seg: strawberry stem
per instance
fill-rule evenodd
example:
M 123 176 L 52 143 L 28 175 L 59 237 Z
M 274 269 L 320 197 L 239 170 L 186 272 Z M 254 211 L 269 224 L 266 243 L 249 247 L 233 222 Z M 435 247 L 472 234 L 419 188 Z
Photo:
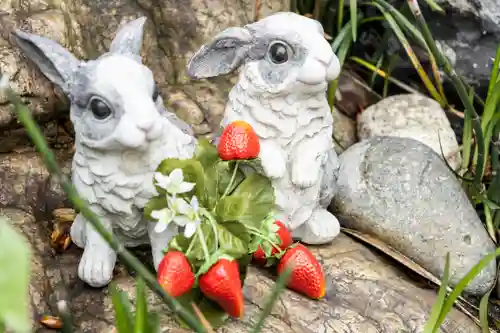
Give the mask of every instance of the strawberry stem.
M 219 242 L 217 229 L 216 227 L 217 223 L 211 214 L 211 213 L 206 210 L 207 209 L 200 208 L 201 215 L 208 219 L 209 222 L 212 227 L 214 233 L 214 237 L 215 241 L 214 244 L 215 252 L 219 247 Z
M 281 247 L 271 240 L 266 236 L 260 232 L 260 230 L 256 228 L 251 226 L 246 225 L 244 226 L 248 229 L 249 233 L 259 237 L 265 240 L 270 243 L 270 244 L 280 252 L 282 251 Z
M 210 256 L 205 237 L 200 227 L 198 227 L 197 230 L 197 234 L 200 240 L 204 254 L 205 258 L 205 261 L 209 260 Z
M 236 160 L 231 178 L 229 182 L 227 187 L 226 187 L 225 191 L 220 200 L 221 200 L 227 196 L 235 180 L 239 165 L 239 160 Z

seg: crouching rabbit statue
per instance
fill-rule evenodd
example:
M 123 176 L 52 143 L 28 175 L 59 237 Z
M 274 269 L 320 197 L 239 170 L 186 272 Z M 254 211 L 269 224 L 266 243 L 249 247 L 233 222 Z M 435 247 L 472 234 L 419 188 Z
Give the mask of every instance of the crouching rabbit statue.
M 154 171 L 162 160 L 169 157 L 190 159 L 196 146 L 196 140 L 188 126 L 165 109 L 150 69 L 143 65 L 140 54 L 146 18 L 139 18 L 121 26 L 110 46 L 109 51 L 95 60 L 79 61 L 66 49 L 54 41 L 18 30 L 14 32 L 14 40 L 27 57 L 33 61 L 47 78 L 62 89 L 71 102 L 70 115 L 75 131 L 75 153 L 72 166 L 72 181 L 80 195 L 87 200 L 91 208 L 100 218 L 105 227 L 127 246 L 131 247 L 146 243 L 151 243 L 154 262 L 157 268 L 162 256 L 162 251 L 177 231 L 174 224 L 159 234 L 154 231 L 155 223 L 144 220 L 142 212 L 144 206 L 156 193 L 153 183 Z M 74 243 L 84 250 L 78 269 L 78 276 L 90 285 L 96 287 L 106 286 L 111 281 L 117 255 L 80 213 L 72 225 L 71 236 Z

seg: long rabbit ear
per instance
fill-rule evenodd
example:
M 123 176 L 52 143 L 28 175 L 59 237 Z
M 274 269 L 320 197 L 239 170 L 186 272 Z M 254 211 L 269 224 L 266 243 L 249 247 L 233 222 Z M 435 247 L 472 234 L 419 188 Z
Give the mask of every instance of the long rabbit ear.
M 13 31 L 13 40 L 23 52 L 26 57 L 33 61 L 36 65 L 47 78 L 55 84 L 62 88 L 64 92 L 68 92 L 67 82 L 70 81 L 76 70 L 80 61 L 75 58 L 73 54 L 56 42 L 47 38 L 18 30 Z
M 110 48 L 110 53 L 127 54 L 135 55 L 136 56 L 140 56 L 142 46 L 144 30 L 144 26 L 146 21 L 146 17 L 142 17 L 126 23 L 121 26 L 118 30 L 115 37 L 112 42 Z
M 232 27 L 223 31 L 219 34 L 210 42 L 202 46 L 192 57 L 189 61 L 187 67 L 187 75 L 193 79 L 199 79 L 213 77 L 230 73 L 240 66 L 244 61 L 248 52 L 253 44 L 254 38 L 248 29 L 239 27 Z

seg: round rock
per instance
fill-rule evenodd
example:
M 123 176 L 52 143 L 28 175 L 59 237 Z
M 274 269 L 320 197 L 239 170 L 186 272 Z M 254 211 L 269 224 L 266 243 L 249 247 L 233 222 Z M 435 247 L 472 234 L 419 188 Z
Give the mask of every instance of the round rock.
M 340 155 L 340 167 L 338 180 L 339 190 L 332 204 L 332 209 L 340 218 L 343 226 L 361 231 L 372 235 L 387 243 L 419 264 L 441 279 L 444 271 L 446 252 L 450 253 L 451 284 L 455 284 L 485 255 L 495 251 L 495 246 L 486 231 L 459 182 L 440 157 L 431 149 L 417 140 L 395 137 L 375 137 L 357 143 Z M 477 295 L 484 294 L 495 281 L 495 265 L 493 261 L 483 272 L 467 286 L 466 292 Z
M 449 164 L 456 170 L 461 165 L 461 157 L 457 140 L 454 132 L 444 111 L 436 101 L 430 98 L 416 94 L 401 94 L 386 98 L 377 103 L 372 105 L 364 110 L 359 116 L 357 129 L 359 139 L 362 140 L 375 136 L 385 136 L 408 137 L 419 141 L 430 147 L 440 156 L 442 156 L 441 149 Z

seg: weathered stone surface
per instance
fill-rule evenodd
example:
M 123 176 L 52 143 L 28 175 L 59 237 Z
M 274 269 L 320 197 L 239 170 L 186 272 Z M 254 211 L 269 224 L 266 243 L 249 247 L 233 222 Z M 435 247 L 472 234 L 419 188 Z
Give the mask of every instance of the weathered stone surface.
M 495 246 L 486 231 L 459 182 L 435 152 L 427 146 L 413 139 L 393 137 L 375 137 L 358 143 L 352 146 L 340 156 L 339 191 L 333 202 L 333 209 L 337 214 L 345 218 L 344 226 L 374 235 L 412 259 L 437 276 L 442 277 L 444 269 L 444 259 L 446 252 L 450 252 L 451 274 L 451 283 L 455 284 L 485 255 L 494 251 Z M 479 276 L 468 285 L 465 291 L 475 294 L 484 294 L 495 279 L 495 265 L 493 261 Z
M 333 108 L 332 112 L 334 124 L 333 133 L 335 148 L 338 155 L 357 141 L 356 122 L 335 108 Z
M 16 207 L 33 214 L 38 217 L 50 213 L 53 209 L 58 208 L 63 206 L 65 202 L 65 196 L 63 191 L 50 175 L 46 168 L 40 155 L 35 152 L 20 153 L 0 154 L 0 207 Z M 70 174 L 70 162 L 71 152 L 64 150 L 54 151 L 64 172 L 68 175 Z
M 283 293 L 265 324 L 263 333 L 293 332 L 298 333 L 380 333 L 421 332 L 436 295 L 434 291 L 420 287 L 389 261 L 348 237 L 341 234 L 330 246 L 310 247 L 324 267 L 327 275 L 327 298 L 321 301 L 312 301 L 288 290 Z M 32 267 L 33 274 L 30 291 L 35 332 L 52 332 L 41 327 L 37 322 L 43 314 L 56 314 L 56 300 L 65 299 L 70 303 L 76 332 L 112 333 L 114 313 L 108 289 L 94 289 L 82 284 L 76 274 L 80 250 L 73 246 L 63 254 L 55 254 L 48 245 L 47 223 L 42 221 L 35 222 L 32 216 L 17 209 L 0 209 L 0 214 L 8 217 L 32 244 L 34 255 Z M 265 272 L 251 266 L 244 291 L 246 303 L 246 314 L 243 321 L 232 320 L 217 331 L 221 333 L 246 332 L 254 325 L 274 283 Z M 440 331 L 444 333 L 479 333 L 479 329 L 470 319 L 454 308 Z M 169 310 L 151 293 L 148 297 L 150 308 L 162 312 L 162 327 L 164 332 L 181 333 L 190 331 L 179 328 L 169 315 Z M 117 265 L 115 281 L 121 289 L 127 293 L 134 303 L 135 284 L 122 265 Z
M 117 0 L 109 1 L 87 0 L 65 0 L 53 2 L 23 0 L 19 1 L 3 1 L 0 5 L 0 71 L 11 75 L 13 81 L 39 121 L 44 122 L 51 119 L 67 115 L 68 105 L 65 97 L 33 66 L 25 60 L 18 49 L 11 44 L 10 32 L 17 27 L 51 38 L 61 43 L 79 57 L 85 59 L 92 58 L 106 51 L 119 24 L 140 16 L 148 16 L 143 50 L 143 54 L 146 65 L 152 69 L 167 106 L 179 114 L 189 115 L 187 120 L 199 125 L 203 119 L 222 112 L 225 101 L 225 95 L 230 77 L 210 81 L 190 82 L 185 74 L 185 65 L 192 53 L 196 50 L 214 34 L 229 26 L 238 26 L 249 22 L 253 17 L 253 1 L 245 0 L 234 1 L 224 0 L 209 1 L 203 0 L 182 1 L 174 0 L 163 1 L 153 0 Z M 5 100 L 0 100 L 0 129 L 20 128 L 10 107 Z M 286 10 L 288 2 L 283 0 L 275 1 L 262 1 L 261 11 L 264 15 L 281 10 Z M 170 93 L 174 95 L 180 91 L 184 91 L 186 95 L 178 96 L 170 104 L 169 97 Z
M 457 140 L 455 134 L 445 113 L 438 103 L 434 100 L 418 94 L 401 94 L 388 97 L 375 104 L 370 106 L 359 115 L 357 124 L 358 136 L 360 140 L 368 139 L 374 136 L 392 136 L 412 138 L 426 144 L 441 156 L 441 148 L 449 164 L 455 169 L 459 167 L 461 162 L 461 156 Z

